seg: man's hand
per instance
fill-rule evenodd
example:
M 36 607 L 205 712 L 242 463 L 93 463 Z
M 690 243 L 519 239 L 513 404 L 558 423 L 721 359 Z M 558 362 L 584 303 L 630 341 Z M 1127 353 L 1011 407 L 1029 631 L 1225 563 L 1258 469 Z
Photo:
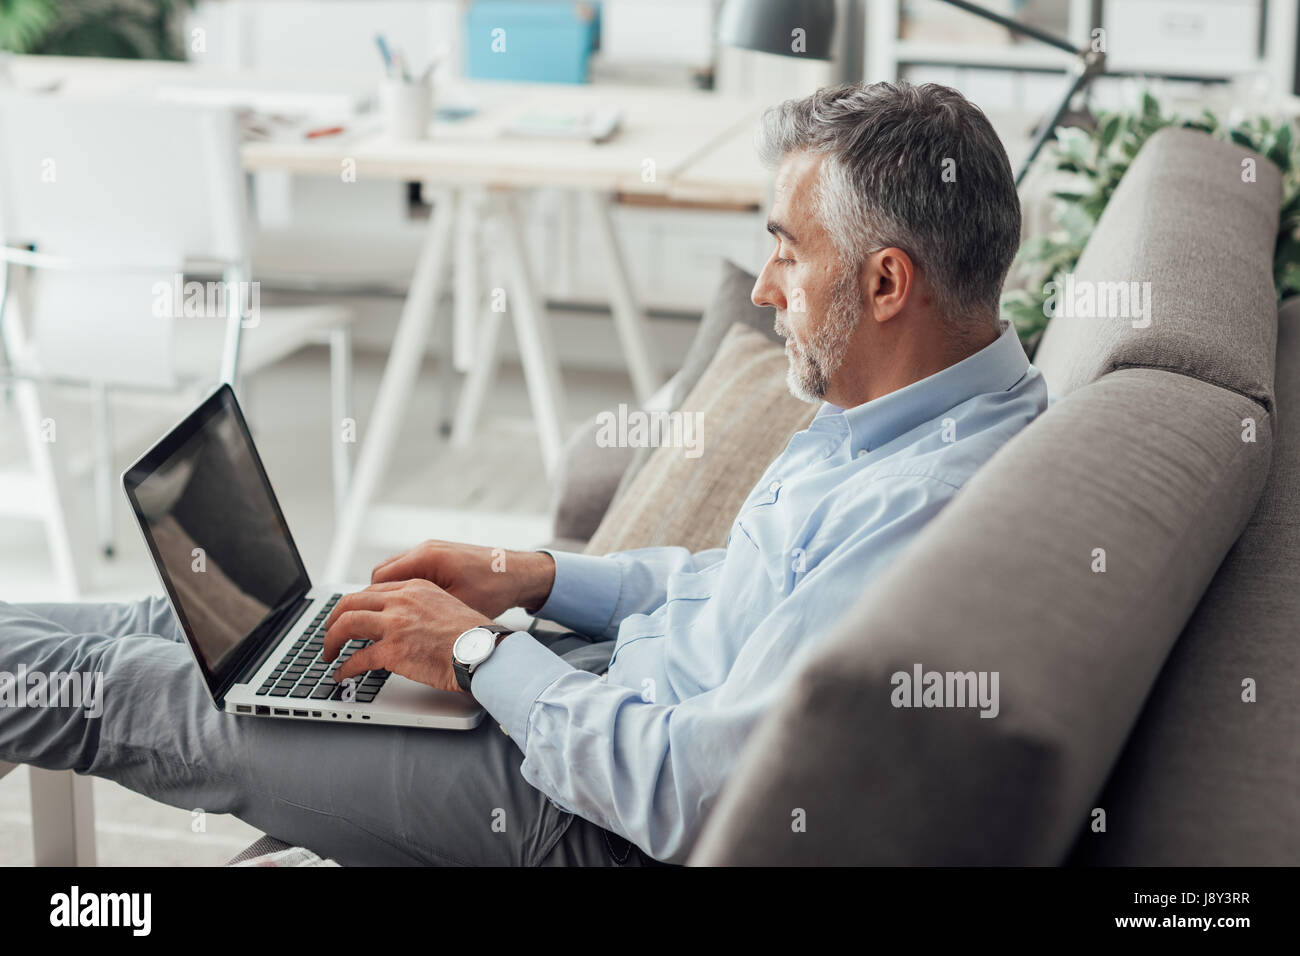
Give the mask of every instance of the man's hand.
M 555 560 L 543 552 L 512 551 L 434 540 L 429 540 L 376 566 L 372 574 L 372 585 L 419 578 L 431 582 L 464 604 L 493 619 L 514 606 L 535 610 L 543 605 L 550 593 L 555 574 Z
M 327 619 L 321 660 L 333 661 L 348 640 L 362 639 L 376 642 L 353 653 L 332 675 L 336 683 L 374 669 L 385 669 L 441 690 L 463 692 L 455 678 L 451 650 L 458 635 L 476 626 L 492 623 L 492 619 L 472 609 L 434 583 L 419 579 L 375 584 L 366 589 L 341 598 Z

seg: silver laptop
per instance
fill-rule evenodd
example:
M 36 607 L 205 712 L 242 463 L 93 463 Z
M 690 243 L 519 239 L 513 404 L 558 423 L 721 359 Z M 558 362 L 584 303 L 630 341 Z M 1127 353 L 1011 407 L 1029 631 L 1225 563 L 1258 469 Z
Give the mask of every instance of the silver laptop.
M 386 671 L 373 671 L 337 684 L 331 675 L 337 663 L 320 661 L 325 619 L 341 595 L 361 588 L 312 585 L 232 390 L 224 384 L 125 472 L 122 482 L 165 590 L 216 707 L 234 714 L 345 723 L 363 723 L 469 730 L 481 721 L 485 712 L 467 695 L 441 691 Z M 340 661 L 369 642 L 353 641 L 340 652 Z

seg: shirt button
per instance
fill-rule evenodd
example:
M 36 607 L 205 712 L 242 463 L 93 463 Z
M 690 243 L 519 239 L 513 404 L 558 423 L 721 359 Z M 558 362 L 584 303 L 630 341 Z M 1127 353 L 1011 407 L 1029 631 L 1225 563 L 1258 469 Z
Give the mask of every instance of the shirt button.
M 862 458 L 868 455 L 868 451 L 865 447 L 857 452 L 857 457 Z
M 507 730 L 502 723 L 498 725 L 500 731 L 504 734 L 509 735 Z
M 781 482 L 778 480 L 772 482 L 769 487 L 769 493 L 775 494 L 779 490 L 781 486 Z

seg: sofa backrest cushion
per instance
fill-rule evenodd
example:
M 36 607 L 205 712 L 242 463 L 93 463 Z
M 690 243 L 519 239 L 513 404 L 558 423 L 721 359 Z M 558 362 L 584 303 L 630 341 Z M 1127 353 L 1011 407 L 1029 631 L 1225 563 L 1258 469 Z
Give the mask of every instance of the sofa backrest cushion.
M 1170 655 L 1098 804 L 1107 809 L 1109 822 L 1105 834 L 1083 828 L 1072 859 L 1077 863 L 1110 865 L 1233 866 L 1295 865 L 1300 859 L 1300 557 L 1300 296 L 1287 301 L 1279 314 L 1276 374 L 1277 419 L 1269 477 L 1249 523 L 1224 561 Z
M 770 463 L 785 449 L 792 435 L 808 425 L 818 408 L 791 395 L 784 376 L 789 362 L 783 348 L 758 331 L 738 322 L 726 333 L 713 358 L 677 412 L 664 423 L 671 429 L 675 420 L 695 447 L 687 449 L 668 439 L 653 450 L 645 466 L 633 478 L 626 494 L 616 498 L 588 543 L 586 553 L 598 554 L 661 545 L 677 545 L 696 551 L 725 545 L 737 512 Z
M 1075 269 L 1071 288 L 1057 290 L 1057 310 L 1033 358 L 1054 396 L 1062 396 L 1117 368 L 1134 367 L 1165 368 L 1244 394 L 1271 408 L 1276 325 L 1271 321 L 1239 322 L 1239 316 L 1274 316 L 1277 306 L 1272 284 L 1272 264 L 1281 194 L 1278 168 L 1252 151 L 1193 130 L 1170 128 L 1153 135 L 1124 176 L 1108 204 Z M 1087 315 L 1086 294 L 1109 308 L 1123 290 L 1151 296 L 1149 326 L 1130 297 L 1129 315 L 1105 318 Z M 1066 298 L 1082 307 L 1067 315 Z
M 719 281 L 709 304 L 702 313 L 698 328 L 679 370 L 673 377 L 668 407 L 670 411 L 678 410 L 698 384 L 717 354 L 723 340 L 733 326 L 739 324 L 757 331 L 774 344 L 784 347 L 784 339 L 775 332 L 774 312 L 771 308 L 755 306 L 750 298 L 757 277 L 726 258 L 720 261 Z M 652 448 L 642 447 L 634 450 L 613 495 L 613 502 L 619 502 L 628 491 L 635 478 L 650 460 Z

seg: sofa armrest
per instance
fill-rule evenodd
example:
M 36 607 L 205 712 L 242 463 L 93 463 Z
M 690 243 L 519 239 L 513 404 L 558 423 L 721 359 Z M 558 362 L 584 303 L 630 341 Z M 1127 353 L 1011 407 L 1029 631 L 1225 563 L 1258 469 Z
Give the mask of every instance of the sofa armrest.
M 622 477 L 639 449 L 628 447 L 602 447 L 596 442 L 597 423 L 594 417 L 582 425 L 566 442 L 555 478 L 555 488 L 552 500 L 552 538 L 574 542 L 586 542 L 593 534 L 611 503 Z

